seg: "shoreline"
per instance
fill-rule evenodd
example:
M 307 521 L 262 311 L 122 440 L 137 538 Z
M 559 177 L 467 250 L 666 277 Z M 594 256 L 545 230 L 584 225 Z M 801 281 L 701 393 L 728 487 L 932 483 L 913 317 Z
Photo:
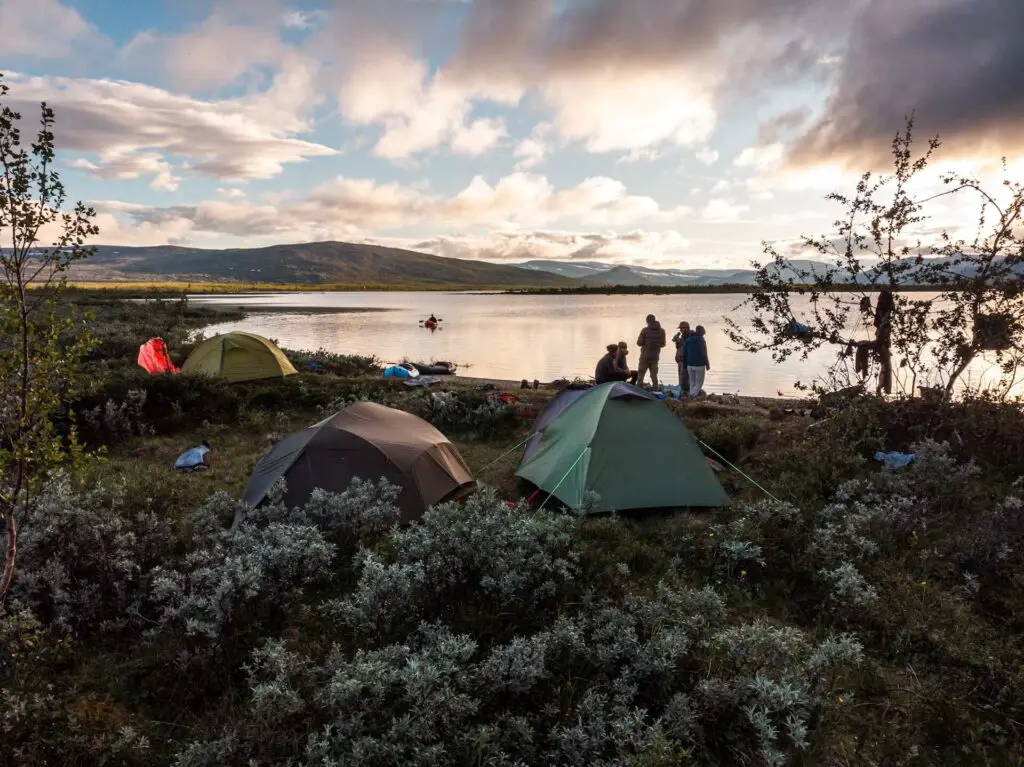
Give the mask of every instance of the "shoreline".
M 243 320 L 250 314 L 266 313 L 325 314 L 342 314 L 364 312 L 387 312 L 398 310 L 382 307 L 365 308 L 355 307 L 303 307 L 297 311 L 294 307 L 278 306 L 267 308 L 258 305 L 210 302 L 194 302 L 196 307 L 226 314 L 239 314 Z M 438 376 L 438 386 L 447 386 L 451 388 L 472 388 L 480 385 L 491 384 L 497 389 L 511 393 L 515 391 L 544 392 L 553 396 L 567 387 L 555 387 L 552 381 L 539 381 L 539 389 L 522 389 L 522 379 L 513 380 L 457 374 Z M 746 395 L 740 393 L 710 392 L 697 401 L 715 402 L 715 398 L 733 401 L 738 404 L 768 409 L 772 406 L 793 407 L 809 402 L 808 398 Z M 695 401 L 688 397 L 682 397 L 678 399 L 665 398 L 670 401 L 681 402 Z M 196 329 L 201 331 L 216 323 L 211 323 Z M 301 350 L 282 349 L 294 353 Z M 374 358 L 381 359 L 376 353 L 371 353 Z M 526 378 L 531 385 L 534 378 Z M 428 391 L 435 387 L 422 387 Z
M 484 384 L 493 384 L 496 389 L 514 395 L 517 391 L 549 394 L 553 397 L 567 387 L 555 387 L 552 382 L 539 381 L 539 389 L 521 389 L 522 379 L 516 380 L 499 379 L 457 374 L 453 375 L 436 376 L 438 383 L 428 387 L 422 387 L 424 391 L 430 391 L 438 387 L 469 389 Z M 720 392 L 709 392 L 698 398 L 666 399 L 671 401 L 685 403 L 707 403 L 717 405 L 733 403 L 767 409 L 772 406 L 792 408 L 804 406 L 810 407 L 814 401 L 806 398 L 793 398 L 774 396 L 762 396 Z M 416 391 L 414 387 L 403 387 Z M 377 377 L 367 380 L 379 380 Z M 526 379 L 532 384 L 533 379 Z
M 344 314 L 370 312 L 376 313 L 396 311 L 398 310 L 384 307 L 330 307 L 275 305 L 228 303 L 210 303 L 198 301 L 192 304 L 198 308 L 202 308 L 217 312 L 248 315 L 253 314 L 292 314 L 315 315 Z

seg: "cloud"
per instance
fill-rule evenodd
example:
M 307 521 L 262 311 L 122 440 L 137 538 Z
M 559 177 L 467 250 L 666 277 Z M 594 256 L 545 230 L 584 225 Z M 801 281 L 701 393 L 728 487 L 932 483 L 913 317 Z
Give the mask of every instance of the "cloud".
M 440 72 L 432 73 L 426 63 L 397 48 L 382 45 L 363 53 L 341 86 L 338 97 L 340 110 L 344 120 L 357 125 L 380 125 L 383 129 L 372 154 L 391 160 L 404 160 L 448 144 L 455 153 L 476 156 L 494 148 L 507 134 L 503 120 L 496 118 L 471 119 L 473 94 L 449 80 Z
M 775 169 L 781 164 L 785 148 L 780 142 L 768 145 L 747 147 L 736 157 L 733 164 L 737 167 L 744 168 L 752 168 L 757 171 L 765 171 Z
M 55 0 L 0 0 L 0 29 L 3 33 L 2 53 L 11 58 L 20 56 L 47 59 L 72 58 L 81 55 L 83 46 L 90 48 L 105 44 L 105 40 L 96 27 L 84 19 L 78 11 Z
M 519 72 L 521 79 L 537 82 L 544 73 L 584 72 L 598 68 L 632 71 L 689 65 L 693 68 L 719 56 L 739 64 L 779 54 L 772 40 L 801 41 L 804 32 L 816 32 L 822 41 L 831 40 L 836 21 L 848 15 L 842 11 L 858 1 L 826 0 L 811 5 L 801 0 L 735 0 L 726 3 L 719 0 L 642 0 L 634 4 L 610 0 L 564 0 L 556 4 L 548 0 L 477 0 L 462 33 L 462 46 L 458 64 L 465 73 L 492 76 Z
M 530 136 L 521 140 L 514 150 L 514 157 L 520 158 L 515 167 L 516 170 L 527 170 L 535 167 L 543 163 L 549 152 L 548 136 L 552 129 L 551 123 L 541 123 L 535 126 Z
M 541 87 L 542 99 L 553 111 L 553 123 L 561 135 L 570 140 L 583 142 L 588 151 L 595 153 L 649 149 L 665 143 L 688 146 L 700 144 L 709 138 L 716 124 L 716 115 L 710 90 L 685 69 L 644 72 L 614 72 L 608 68 L 551 79 Z
M 710 148 L 711 147 L 705 147 L 698 151 L 695 156 L 699 163 L 710 166 L 717 162 L 720 155 L 718 151 Z
M 138 205 L 116 201 L 94 201 L 99 212 L 150 226 L 172 225 L 175 230 L 243 238 L 269 238 L 276 241 L 344 238 L 353 236 L 410 229 L 509 231 L 572 221 L 584 226 L 609 228 L 633 225 L 644 220 L 658 221 L 679 215 L 681 210 L 662 211 L 655 199 L 630 194 L 622 183 L 606 177 L 590 177 L 574 187 L 556 190 L 544 176 L 515 172 L 491 184 L 479 175 L 453 196 L 440 196 L 409 186 L 393 183 L 381 184 L 369 179 L 339 177 L 319 185 L 301 198 L 255 203 L 224 194 L 228 199 L 159 207 Z M 103 232 L 102 241 L 111 242 Z
M 281 20 L 283 25 L 286 29 L 299 30 L 303 31 L 312 29 L 322 22 L 326 13 L 322 11 L 305 11 L 294 9 L 290 9 L 284 13 Z
M 767 145 L 780 142 L 805 125 L 812 115 L 808 107 L 798 107 L 777 114 L 760 124 L 758 130 L 758 145 Z
M 256 0 L 247 3 L 234 0 L 217 0 L 208 18 L 181 33 L 166 35 L 151 29 L 141 30 L 121 51 L 122 62 L 134 72 L 157 64 L 172 87 L 192 92 L 212 92 L 237 82 L 246 76 L 253 80 L 261 67 L 278 68 L 293 49 L 282 41 L 280 33 L 301 20 L 312 21 L 312 17 L 296 12 L 288 15 L 276 0 Z
M 891 138 L 903 126 L 904 117 L 915 110 L 917 135 L 942 134 L 947 141 L 947 151 L 963 154 L 1024 151 L 1024 4 L 1017 0 L 907 0 L 899 2 L 872 0 L 854 26 L 847 53 L 838 66 L 836 79 L 824 111 L 799 140 L 791 159 L 798 164 L 812 163 L 828 155 L 857 165 L 887 163 Z
M 727 3 L 716 0 L 644 0 L 637 6 L 604 0 L 479 0 L 468 4 L 454 54 L 434 65 L 425 45 L 446 2 L 401 3 L 385 0 L 379 3 L 340 3 L 312 37 L 306 51 L 322 61 L 335 79 L 340 116 L 350 124 L 380 129 L 373 154 L 399 163 L 444 146 L 463 151 L 483 125 L 473 119 L 479 104 L 519 105 L 525 101 L 550 113 L 546 121 L 561 140 L 581 143 L 592 153 L 621 153 L 632 160 L 655 157 L 668 147 L 698 148 L 706 143 L 717 124 L 720 93 L 732 87 L 730 73 L 743 70 L 747 82 L 759 81 L 780 68 L 779 80 L 790 86 L 800 74 L 789 69 L 799 48 L 801 65 L 813 66 L 830 52 L 846 0 L 822 0 L 811 8 L 802 0 L 737 0 Z M 543 159 L 539 136 L 521 140 L 520 171 L 536 166 Z M 489 149 L 498 142 L 480 142 Z
M 172 38 L 167 42 L 165 54 L 167 70 L 173 85 L 190 90 L 212 90 L 231 84 L 255 67 L 279 64 L 287 50 L 274 30 L 258 26 L 241 26 L 221 17 L 213 16 L 194 31 Z
M 58 142 L 63 151 L 97 153 L 86 168 L 103 177 L 133 177 L 124 173 L 153 174 L 158 178 L 174 161 L 196 173 L 227 181 L 271 178 L 281 173 L 285 165 L 337 154 L 336 150 L 295 137 L 308 126 L 295 115 L 287 101 L 293 81 L 286 78 L 267 93 L 257 97 L 225 100 L 203 100 L 171 93 L 155 87 L 121 81 L 36 77 L 9 75 L 9 104 L 31 119 L 44 99 L 55 109 Z M 286 103 L 278 104 L 272 96 L 279 92 Z
M 700 212 L 701 219 L 708 222 L 719 223 L 734 223 L 740 221 L 743 215 L 749 211 L 749 207 L 726 198 L 716 198 L 709 201 Z
M 499 143 L 508 135 L 503 119 L 480 118 L 465 126 L 461 126 L 456 130 L 451 142 L 452 150 L 456 153 L 475 157 L 487 152 Z
M 564 138 L 584 143 L 589 152 L 635 151 L 669 145 L 688 147 L 703 144 L 716 126 L 720 96 L 735 88 L 733 74 L 740 72 L 752 87 L 771 78 L 789 84 L 834 51 L 836 40 L 842 37 L 843 22 L 861 1 L 824 0 L 810 5 L 802 0 L 731 0 L 645 0 L 633 4 L 612 0 L 516 0 L 476 0 L 461 33 L 461 47 L 448 66 L 450 76 L 471 86 L 499 83 L 509 91 L 532 92 L 552 113 L 552 123 Z
M 690 246 L 690 242 L 677 231 L 648 232 L 643 230 L 624 232 L 581 233 L 537 230 L 528 232 L 499 232 L 484 236 L 440 237 L 414 241 L 403 241 L 401 246 L 447 257 L 501 262 L 535 260 L 598 260 L 613 263 L 637 263 L 679 258 Z
M 68 163 L 70 167 L 83 170 L 100 179 L 131 180 L 146 176 L 151 176 L 149 183 L 150 188 L 165 191 L 174 191 L 178 189 L 181 179 L 173 174 L 173 167 L 158 154 L 147 152 L 137 152 L 114 149 L 100 152 L 98 165 L 84 158 L 78 158 Z

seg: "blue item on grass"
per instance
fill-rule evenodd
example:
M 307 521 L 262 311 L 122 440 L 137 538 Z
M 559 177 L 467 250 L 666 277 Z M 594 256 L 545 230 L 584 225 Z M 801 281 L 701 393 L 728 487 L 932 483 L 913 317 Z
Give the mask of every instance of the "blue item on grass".
M 914 460 L 916 454 L 908 454 L 891 451 L 877 451 L 874 457 L 876 461 L 882 462 L 890 469 L 895 471 L 908 465 Z
M 393 378 L 404 379 L 415 378 L 419 376 L 419 372 L 410 366 L 406 366 L 399 364 L 390 364 L 384 368 L 383 375 L 386 378 Z
M 176 459 L 174 466 L 175 469 L 192 469 L 203 464 L 205 455 L 209 452 L 211 448 L 201 445 L 187 450 Z

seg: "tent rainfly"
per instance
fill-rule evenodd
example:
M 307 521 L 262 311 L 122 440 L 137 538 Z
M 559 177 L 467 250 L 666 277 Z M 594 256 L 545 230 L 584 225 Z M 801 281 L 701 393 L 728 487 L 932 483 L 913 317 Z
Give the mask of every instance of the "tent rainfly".
M 182 367 L 182 373 L 205 375 L 227 379 L 230 383 L 284 377 L 297 372 L 280 348 L 270 340 L 254 334 L 242 332 L 231 332 L 216 336 L 201 343 L 193 350 Z
M 139 365 L 152 375 L 175 374 L 180 371 L 171 361 L 167 347 L 162 338 L 156 337 L 150 339 L 144 344 L 140 346 L 137 361 Z
M 467 496 L 477 487 L 475 479 L 454 445 L 429 423 L 411 414 L 368 402 L 357 402 L 319 423 L 285 437 L 257 465 L 241 500 L 251 508 L 262 503 L 277 480 L 284 477 L 287 487 L 284 503 L 290 508 L 305 504 L 315 488 L 341 493 L 348 489 L 353 478 L 378 481 L 382 478 L 401 488 L 398 502 L 403 523 L 418 519 L 429 506 Z
M 582 392 L 562 392 L 538 417 L 535 435 L 529 440 L 515 475 L 574 509 L 582 507 L 591 492 L 599 498 L 591 513 L 627 510 L 725 506 L 730 500 L 719 484 L 693 436 L 665 404 L 650 393 L 624 382 L 606 383 Z

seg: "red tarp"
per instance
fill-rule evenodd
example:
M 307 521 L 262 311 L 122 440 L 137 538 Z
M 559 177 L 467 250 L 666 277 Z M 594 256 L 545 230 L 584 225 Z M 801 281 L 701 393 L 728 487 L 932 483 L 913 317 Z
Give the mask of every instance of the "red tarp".
M 168 373 L 179 373 L 179 369 L 172 364 L 165 342 L 160 338 L 152 338 L 139 348 L 138 364 L 152 375 L 156 375 Z

